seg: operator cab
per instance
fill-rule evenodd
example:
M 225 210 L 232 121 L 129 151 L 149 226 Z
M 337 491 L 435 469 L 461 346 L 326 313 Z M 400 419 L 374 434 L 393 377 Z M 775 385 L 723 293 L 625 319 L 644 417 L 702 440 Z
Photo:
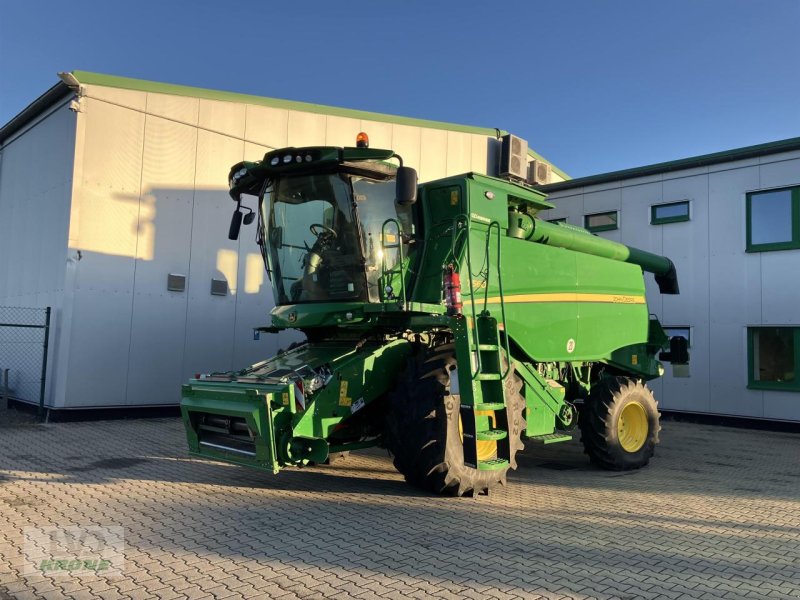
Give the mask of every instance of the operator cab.
M 322 302 L 381 302 L 383 276 L 398 265 L 401 256 L 408 256 L 408 246 L 416 232 L 412 211 L 416 193 L 416 174 L 412 169 L 383 162 L 394 155 L 390 152 L 363 148 L 301 148 L 269 152 L 260 163 L 241 163 L 232 169 L 231 194 L 239 204 L 232 223 L 231 234 L 238 234 L 237 219 L 241 222 L 240 193 L 256 193 L 259 197 L 259 220 L 258 239 L 267 270 L 273 279 L 276 305 Z

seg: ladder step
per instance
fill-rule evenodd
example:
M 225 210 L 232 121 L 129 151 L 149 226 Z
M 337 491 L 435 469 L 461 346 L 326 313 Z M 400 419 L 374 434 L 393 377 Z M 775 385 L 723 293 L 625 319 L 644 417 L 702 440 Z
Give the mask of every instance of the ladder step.
M 479 403 L 472 406 L 475 411 L 485 411 L 504 410 L 506 405 L 502 402 L 498 402 L 496 403 Z
M 504 459 L 498 458 L 482 461 L 478 461 L 478 470 L 497 470 L 505 468 L 509 465 L 509 461 Z
M 508 434 L 507 430 L 497 429 L 492 429 L 484 431 L 478 431 L 476 434 L 478 440 L 483 440 L 494 441 L 506 438 Z
M 480 381 L 497 381 L 502 379 L 502 375 L 498 373 L 479 373 L 476 379 Z
M 499 350 L 499 346 L 495 344 L 479 344 L 478 346 L 478 350 L 483 351 L 497 351 Z
M 553 434 L 548 434 L 536 436 L 532 436 L 527 438 L 529 440 L 539 442 L 543 444 L 548 444 L 568 441 L 572 440 L 572 436 L 568 434 L 556 433 L 551 433 Z

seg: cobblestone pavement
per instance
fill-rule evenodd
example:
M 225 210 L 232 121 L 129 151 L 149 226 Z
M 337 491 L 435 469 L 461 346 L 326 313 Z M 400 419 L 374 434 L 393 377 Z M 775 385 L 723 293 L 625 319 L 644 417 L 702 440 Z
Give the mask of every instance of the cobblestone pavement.
M 0 428 L 9 427 L 15 427 L 19 425 L 26 424 L 37 423 L 39 420 L 35 411 L 33 410 L 18 410 L 14 408 L 5 408 L 4 402 L 2 398 L 0 398 Z M 2 439 L 2 434 L 0 434 L 0 439 Z
M 631 473 L 602 472 L 589 467 L 577 442 L 546 447 L 529 444 L 508 487 L 479 498 L 442 498 L 421 494 L 404 484 L 384 452 L 377 450 L 353 456 L 336 465 L 284 471 L 276 477 L 238 467 L 186 458 L 181 422 L 175 419 L 22 425 L 0 430 L 0 600 L 15 598 L 346 598 L 627 598 L 800 598 L 800 435 L 666 422 L 658 454 L 649 468 Z M 124 527 L 124 574 L 24 575 L 26 568 L 36 568 L 23 555 L 24 528 L 71 525 Z

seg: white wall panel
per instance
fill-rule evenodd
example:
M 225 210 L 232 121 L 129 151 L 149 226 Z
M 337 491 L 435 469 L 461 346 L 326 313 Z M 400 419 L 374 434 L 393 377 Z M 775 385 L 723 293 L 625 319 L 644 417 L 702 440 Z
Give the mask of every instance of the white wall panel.
M 472 134 L 471 135 L 470 170 L 477 173 L 484 174 L 489 173 L 488 168 L 488 151 L 490 138 L 484 135 Z
M 800 325 L 800 250 L 786 250 L 788 251 L 766 252 L 761 254 L 761 296 L 762 316 L 761 323 L 779 325 Z
M 761 318 L 761 277 L 760 254 L 745 254 L 745 190 L 757 187 L 758 171 L 754 166 L 740 169 L 710 173 L 709 178 L 709 224 L 708 228 L 709 256 L 710 303 L 714 310 L 710 312 L 712 324 L 716 319 L 732 322 L 741 326 L 759 322 Z
M 273 149 L 266 146 L 262 146 L 258 144 L 253 144 L 249 142 L 244 142 L 244 160 L 250 160 L 254 161 L 263 159 L 266 153 Z M 255 198 L 250 196 L 242 196 L 242 202 L 246 205 L 255 210 L 257 202 Z M 210 179 L 206 180 L 206 185 L 219 185 L 219 181 L 212 183 Z M 228 176 L 228 171 L 225 171 L 225 180 Z M 230 169 L 234 164 L 229 164 L 228 169 Z M 233 200 L 231 200 L 231 209 L 233 206 Z M 243 227 L 242 231 L 246 231 Z
M 662 185 L 662 198 L 664 202 L 689 199 L 690 203 L 690 221 L 650 226 L 662 230 L 662 254 L 670 258 L 676 266 L 681 293 L 677 295 L 662 295 L 662 310 L 659 316 L 665 325 L 689 325 L 691 329 L 691 376 L 687 378 L 666 377 L 663 384 L 664 406 L 671 409 L 707 412 L 709 408 L 709 349 L 710 327 L 709 323 L 708 222 L 708 179 L 705 174 L 665 180 Z
M 246 120 L 245 139 L 272 149 L 280 148 L 288 146 L 288 130 L 289 110 L 253 105 L 246 105 Z
M 145 122 L 144 113 L 92 98 L 85 98 L 82 116 L 80 154 L 76 159 L 75 173 L 81 178 L 74 190 L 70 231 L 72 303 L 69 324 L 69 348 L 64 400 L 68 407 L 125 405 L 130 344 L 135 262 L 139 235 L 140 191 Z
M 798 413 L 798 404 L 800 400 L 798 393 L 784 392 L 763 392 L 763 398 L 764 410 L 763 417 L 769 419 L 791 420 L 796 421 L 800 420 Z
M 419 171 L 421 167 L 421 129 L 409 126 L 395 124 L 393 127 L 392 137 L 393 143 L 392 149 L 403 157 L 405 165 L 415 168 Z
M 271 150 L 278 148 L 283 148 L 289 145 L 289 111 L 282 108 L 273 108 L 266 106 L 255 106 L 249 103 L 246 108 L 247 114 L 247 120 L 244 137 L 247 141 L 266 146 Z
M 198 134 L 197 144 L 196 185 L 192 218 L 192 249 L 187 288 L 188 304 L 186 338 L 183 371 L 184 379 L 198 372 L 233 369 L 234 330 L 236 317 L 236 294 L 238 282 L 238 260 L 239 242 L 227 240 L 227 229 L 234 206 L 227 192 L 227 176 L 230 166 L 243 159 L 244 145 L 243 141 L 200 130 Z M 211 278 L 227 280 L 230 291 L 227 296 L 212 296 L 210 292 Z M 242 238 L 248 238 L 252 229 L 243 228 Z
M 706 338 L 700 339 L 703 334 L 707 335 L 706 324 L 708 320 L 709 300 L 708 293 L 708 259 L 709 255 L 708 240 L 708 182 L 706 176 L 696 176 L 689 178 L 672 179 L 663 183 L 663 198 L 668 201 L 675 199 L 690 199 L 691 221 L 650 226 L 662 230 L 662 254 L 670 258 L 676 266 L 681 287 L 681 293 L 677 295 L 664 295 L 662 316 L 665 322 L 676 323 L 685 322 L 704 329 L 697 331 L 697 347 L 707 349 Z
M 171 292 L 166 289 L 168 273 L 188 275 L 190 252 L 197 137 L 197 128 L 149 115 L 146 120 L 136 262 L 132 316 L 130 328 L 130 349 L 126 397 L 128 405 L 173 404 L 178 396 L 182 377 L 187 305 L 187 292 Z
M 289 111 L 288 130 L 288 146 L 299 147 L 324 145 L 326 130 L 326 115 L 293 111 Z
M 421 146 L 419 176 L 420 182 L 430 181 L 442 178 L 447 175 L 447 132 L 442 130 L 430 129 L 420 129 Z
M 147 99 L 146 110 L 148 114 L 171 119 L 186 124 L 193 125 L 197 125 L 198 121 L 199 107 L 200 100 L 196 98 L 155 93 L 147 93 Z
M 356 144 L 356 138 L 361 129 L 361 120 L 337 116 L 328 116 L 325 123 L 325 134 L 323 140 L 323 145 L 345 147 L 354 147 Z M 374 140 L 370 136 L 370 146 L 374 148 L 382 148 L 382 146 L 377 145 Z
M 800 159 L 794 159 L 790 160 L 783 160 L 778 162 L 762 163 L 759 169 L 760 177 L 759 188 L 767 188 L 800 184 Z
M 83 99 L 86 118 L 84 147 L 81 156 L 75 158 L 81 163 L 83 183 L 120 192 L 129 192 L 138 195 L 141 171 L 142 149 L 144 130 L 144 116 L 141 112 L 120 107 L 90 98 Z
M 391 123 L 366 120 L 360 120 L 359 131 L 363 131 L 368 134 L 370 142 L 370 146 L 374 148 L 391 149 L 397 151 L 394 147 L 392 138 L 393 128 Z M 354 139 L 346 145 L 355 145 L 355 139 Z
M 146 111 L 147 99 L 147 94 L 146 92 L 116 88 L 90 85 L 86 87 L 86 96 L 93 99 L 102 100 L 111 104 L 115 104 L 141 112 Z
M 597 189 L 599 190 L 622 185 L 626 187 L 633 187 L 641 185 L 645 185 L 650 183 L 659 182 L 663 180 L 663 174 L 657 174 L 653 175 L 649 175 L 640 177 L 636 177 L 628 180 L 600 184 L 596 186 L 592 186 L 592 189 Z
M 708 411 L 713 413 L 756 417 L 763 417 L 763 392 L 747 389 L 747 349 L 746 328 L 738 320 L 739 316 L 727 317 L 733 311 L 725 305 L 725 301 L 721 300 L 715 304 L 711 314 L 709 366 L 709 384 Z M 716 274 L 712 282 L 712 296 L 716 297 L 715 283 L 721 280 L 721 274 Z
M 704 175 L 708 174 L 709 170 L 708 166 L 700 166 L 702 167 L 697 167 L 667 172 L 660 175 L 662 181 L 678 180 L 688 178 L 692 178 L 700 175 Z
M 539 217 L 546 220 L 550 220 L 562 218 L 567 218 L 568 223 L 579 226 L 583 226 L 582 216 L 583 212 L 583 194 L 581 189 L 575 190 L 568 190 L 556 193 L 547 197 L 546 200 L 555 205 L 555 208 L 541 211 Z
M 220 133 L 237 138 L 243 138 L 245 134 L 246 110 L 246 105 L 236 103 L 199 99 L 198 125 L 201 128 Z
M 466 133 L 447 131 L 447 138 L 446 163 L 446 174 L 450 176 L 469 172 L 471 171 L 472 151 L 472 136 Z
M 126 404 L 126 390 L 131 328 L 132 298 L 131 288 L 112 288 L 84 285 L 74 291 L 74 302 L 71 316 L 70 347 L 68 358 L 65 398 L 68 407 L 108 406 L 120 406 Z M 112 271 L 118 257 L 106 255 L 96 255 L 91 258 L 95 274 Z
M 733 171 L 742 169 L 753 166 L 758 166 L 760 163 L 758 158 L 753 158 L 749 159 L 745 159 L 736 161 L 726 162 L 708 166 L 708 174 L 726 171 Z
M 610 189 L 597 191 L 591 188 L 584 189 L 583 200 L 584 204 L 583 209 L 584 214 L 590 214 L 614 210 L 619 210 L 621 205 L 621 189 L 618 187 Z

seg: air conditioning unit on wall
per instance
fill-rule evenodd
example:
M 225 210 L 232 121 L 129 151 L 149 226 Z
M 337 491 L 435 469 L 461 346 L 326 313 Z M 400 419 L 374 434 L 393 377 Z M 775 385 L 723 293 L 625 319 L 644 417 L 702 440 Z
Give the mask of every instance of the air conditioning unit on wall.
M 523 180 L 527 178 L 527 158 L 528 146 L 527 141 L 513 135 L 507 133 L 502 139 L 499 173 L 500 177 L 508 177 Z
M 529 166 L 529 170 L 527 180 L 530 185 L 538 185 L 550 183 L 552 168 L 550 164 L 541 160 L 532 160 Z

